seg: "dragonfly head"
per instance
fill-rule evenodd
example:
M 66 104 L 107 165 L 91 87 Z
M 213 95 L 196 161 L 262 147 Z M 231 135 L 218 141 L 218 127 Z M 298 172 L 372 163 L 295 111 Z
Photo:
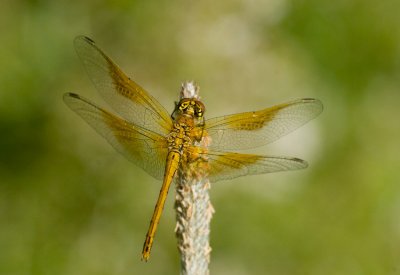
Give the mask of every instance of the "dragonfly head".
M 183 98 L 177 104 L 174 112 L 178 112 L 178 114 L 187 115 L 197 118 L 201 118 L 204 116 L 205 108 L 203 103 L 202 102 L 192 98 Z
M 200 101 L 199 92 L 199 88 L 194 82 L 190 81 L 182 84 L 182 87 L 180 95 L 180 101 L 175 103 L 175 107 L 174 111 L 171 116 L 174 120 L 175 119 L 180 116 L 190 117 L 195 119 L 196 124 L 202 124 L 204 121 L 204 116 L 205 108 L 204 104 Z

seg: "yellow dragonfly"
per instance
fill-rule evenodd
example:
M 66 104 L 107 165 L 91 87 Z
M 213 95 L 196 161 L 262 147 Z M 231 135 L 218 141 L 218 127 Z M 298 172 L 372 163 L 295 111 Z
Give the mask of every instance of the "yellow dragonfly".
M 189 95 L 198 88 L 192 83 L 187 83 L 183 86 L 187 93 L 183 93 L 171 116 L 160 103 L 127 75 L 88 37 L 78 36 L 74 41 L 75 48 L 87 71 L 90 78 L 102 97 L 113 109 L 114 113 L 104 109 L 75 93 L 65 93 L 64 102 L 110 143 L 116 150 L 156 179 L 162 180 L 162 186 L 149 227 L 142 252 L 142 259 L 148 261 L 155 234 L 171 183 L 177 171 L 189 162 L 201 159 L 206 163 L 208 179 L 212 182 L 236 178 L 241 176 L 307 168 L 307 162 L 298 158 L 236 153 L 231 151 L 255 148 L 272 142 L 291 132 L 322 113 L 323 105 L 319 100 L 310 98 L 300 99 L 261 110 L 228 115 L 204 120 L 205 106 L 195 94 Z M 207 146 L 201 145 L 204 138 L 209 140 Z

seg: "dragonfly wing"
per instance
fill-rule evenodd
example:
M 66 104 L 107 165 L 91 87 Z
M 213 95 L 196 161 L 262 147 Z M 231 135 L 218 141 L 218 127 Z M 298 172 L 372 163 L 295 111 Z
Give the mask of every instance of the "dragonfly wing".
M 271 107 L 263 110 L 223 116 L 207 120 L 205 124 L 205 127 L 211 139 L 210 149 L 218 151 L 241 150 L 255 148 L 272 142 L 293 131 L 317 116 L 322 112 L 323 106 L 320 100 L 305 98 Z
M 222 180 L 226 180 L 248 175 L 253 175 L 276 172 L 283 171 L 302 169 L 306 168 L 308 165 L 306 161 L 297 158 L 273 156 L 265 156 L 250 154 L 231 153 L 210 151 L 206 155 L 206 159 L 208 159 L 208 166 L 209 178 L 211 182 L 214 182 Z
M 164 137 L 154 132 L 120 118 L 99 107 L 76 94 L 70 93 L 64 94 L 64 100 L 67 105 L 80 116 L 112 145 L 116 150 L 156 179 L 163 179 L 164 171 L 167 153 L 167 143 Z
M 84 64 L 87 72 L 90 78 L 103 98 L 113 109 L 117 113 L 126 120 L 132 123 L 151 130 L 160 134 L 167 134 L 172 122 L 170 116 L 161 104 L 147 92 L 135 82 L 128 77 L 90 38 L 83 36 L 77 36 L 74 41 L 74 45 L 77 52 Z

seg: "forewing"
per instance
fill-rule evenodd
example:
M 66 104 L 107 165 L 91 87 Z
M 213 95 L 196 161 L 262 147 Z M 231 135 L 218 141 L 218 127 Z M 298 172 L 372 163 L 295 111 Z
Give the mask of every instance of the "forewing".
M 84 65 L 89 76 L 95 86 L 104 99 L 113 109 L 117 113 L 126 120 L 132 123 L 153 131 L 160 134 L 167 134 L 172 124 L 170 116 L 161 104 L 147 92 L 135 82 L 125 75 L 125 74 L 90 38 L 83 36 L 77 36 L 74 41 L 75 48 Z
M 212 182 L 216 182 L 222 180 L 226 180 L 248 175 L 253 175 L 269 173 L 283 171 L 303 169 L 307 167 L 308 165 L 306 161 L 297 158 L 273 156 L 265 156 L 249 154 L 218 152 L 211 151 L 207 153 L 208 164 L 209 180 Z
M 316 99 L 305 98 L 271 107 L 263 110 L 236 114 L 219 117 L 207 120 L 205 127 L 211 140 L 210 149 L 218 151 L 241 150 L 255 148 L 270 143 L 291 132 L 303 125 L 320 114 L 323 109 L 322 103 Z
M 76 94 L 70 93 L 64 94 L 64 100 L 67 105 L 80 116 L 101 135 L 119 152 L 135 164 L 143 169 L 152 176 L 157 179 L 163 179 L 164 171 L 167 153 L 167 144 L 164 137 L 156 133 L 122 119 L 97 106 L 89 101 Z

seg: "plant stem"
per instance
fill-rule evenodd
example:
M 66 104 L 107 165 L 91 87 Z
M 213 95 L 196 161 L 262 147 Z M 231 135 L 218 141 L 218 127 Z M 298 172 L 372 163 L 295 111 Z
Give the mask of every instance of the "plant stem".
M 210 227 L 210 223 L 214 210 L 211 204 L 209 194 L 210 184 L 207 177 L 207 162 L 204 158 L 187 163 L 183 163 L 177 173 L 175 206 L 177 223 L 175 231 L 177 236 L 178 246 L 181 256 L 181 274 L 186 275 L 198 275 L 209 274 L 209 265 L 211 248 L 209 244 Z M 198 93 L 200 88 L 192 82 L 187 82 L 182 85 L 180 98 L 193 98 L 200 100 Z M 200 141 L 196 142 L 200 146 L 206 148 L 209 141 L 207 137 L 203 137 Z
M 209 244 L 210 222 L 214 211 L 210 201 L 209 194 L 210 185 L 208 180 L 205 178 L 199 180 L 187 177 L 187 173 L 180 173 L 176 185 L 176 199 L 175 204 L 177 223 L 175 231 L 178 241 L 178 246 L 181 256 L 181 274 L 188 275 L 197 274 L 195 275 L 209 274 L 208 266 L 210 261 L 210 256 L 211 248 Z

